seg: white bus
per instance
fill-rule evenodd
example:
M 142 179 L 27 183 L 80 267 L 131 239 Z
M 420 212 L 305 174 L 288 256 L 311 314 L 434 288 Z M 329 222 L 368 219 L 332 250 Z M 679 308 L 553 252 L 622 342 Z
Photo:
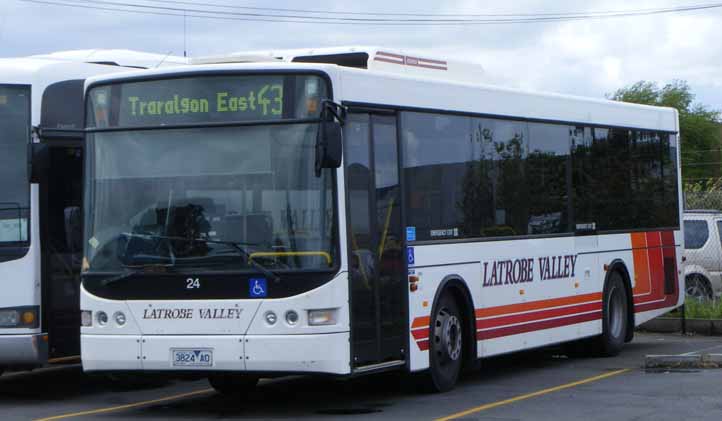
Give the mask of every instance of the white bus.
M 29 368 L 79 357 L 79 294 L 82 230 L 70 231 L 73 226 L 80 228 L 79 208 L 82 200 L 83 83 L 88 76 L 120 71 L 118 63 L 136 67 L 180 62 L 178 58 L 120 50 L 77 50 L 30 57 L 0 59 L 0 286 L 0 375 L 7 368 Z M 29 170 L 34 148 L 37 155 L 32 178 Z
M 192 372 L 206 375 L 219 392 L 248 391 L 260 377 L 297 373 L 349 376 L 385 370 L 419 372 L 433 390 L 452 389 L 462 368 L 474 366 L 480 358 L 575 340 L 587 354 L 614 355 L 633 337 L 633 327 L 682 304 L 678 120 L 676 110 L 454 82 L 454 68 L 443 60 L 376 49 L 272 62 L 208 64 L 93 78 L 86 83 L 87 123 L 86 209 L 81 300 L 82 363 L 85 371 Z

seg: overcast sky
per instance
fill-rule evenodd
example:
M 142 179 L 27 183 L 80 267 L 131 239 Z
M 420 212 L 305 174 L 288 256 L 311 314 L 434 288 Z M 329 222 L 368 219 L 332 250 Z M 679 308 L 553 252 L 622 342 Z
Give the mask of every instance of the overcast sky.
M 664 15 L 555 23 L 450 27 L 408 27 L 327 25 L 209 20 L 189 18 L 187 22 L 187 44 L 189 55 L 200 56 L 234 51 L 348 45 L 372 45 L 431 50 L 436 55 L 478 62 L 493 76 L 509 86 L 598 97 L 641 79 L 665 83 L 673 79 L 683 79 L 690 82 L 698 101 L 722 110 L 722 43 L 720 39 L 722 9 Z M 183 55 L 183 19 L 179 17 L 156 16 L 26 3 L 16 0 L 0 0 L 0 57 L 45 53 L 59 50 L 97 48 L 123 48 Z M 633 1 L 601 0 L 571 1 L 567 0 L 407 1 L 369 0 L 349 2 L 320 0 L 290 1 L 199 0 L 199 2 L 248 6 L 329 10 L 349 12 L 488 13 L 533 13 L 625 10 L 708 3 L 714 0 L 637 0 Z M 126 3 L 147 4 L 144 0 L 125 0 Z

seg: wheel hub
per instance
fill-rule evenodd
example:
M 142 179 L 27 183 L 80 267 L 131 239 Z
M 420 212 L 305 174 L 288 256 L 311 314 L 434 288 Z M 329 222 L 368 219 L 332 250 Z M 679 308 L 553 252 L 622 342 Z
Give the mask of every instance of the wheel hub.
M 439 314 L 435 328 L 434 336 L 435 338 L 437 354 L 442 357 L 442 361 L 455 361 L 459 359 L 461 355 L 462 341 L 462 329 L 460 320 L 454 315 L 442 310 Z

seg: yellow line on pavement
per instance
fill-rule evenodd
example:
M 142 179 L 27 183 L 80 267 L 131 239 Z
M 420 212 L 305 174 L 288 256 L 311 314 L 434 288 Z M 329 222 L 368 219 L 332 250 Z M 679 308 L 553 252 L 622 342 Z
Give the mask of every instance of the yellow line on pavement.
M 100 414 L 134 408 L 179 399 L 206 394 L 207 394 L 215 390 L 211 388 L 180 394 L 170 396 L 162 398 L 123 405 L 118 406 L 85 411 L 43 418 L 34 420 L 35 421 L 47 421 L 64 419 L 83 416 Z
M 78 356 L 72 356 L 56 358 L 48 359 L 47 363 L 51 364 L 55 364 L 71 362 L 80 362 L 80 358 L 79 354 Z
M 508 399 L 479 406 L 440 418 L 437 418 L 436 421 L 446 421 L 455 419 L 475 413 L 521 401 L 543 395 L 578 386 L 594 382 L 625 373 L 632 369 L 621 369 L 600 375 L 584 379 L 574 382 L 522 395 Z

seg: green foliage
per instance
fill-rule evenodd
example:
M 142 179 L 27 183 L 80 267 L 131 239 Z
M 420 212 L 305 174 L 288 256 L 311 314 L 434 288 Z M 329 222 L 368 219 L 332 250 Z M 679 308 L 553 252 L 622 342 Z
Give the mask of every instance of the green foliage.
M 684 184 L 685 209 L 718 209 L 722 210 L 722 178 L 710 178 L 710 179 L 691 181 Z
M 722 319 L 722 300 L 704 301 L 699 301 L 695 299 L 688 299 L 685 302 L 684 310 L 686 318 L 693 319 Z M 666 315 L 670 317 L 681 317 L 681 308 L 674 310 Z
M 711 109 L 702 104 L 694 103 L 695 97 L 687 81 L 675 80 L 660 88 L 656 83 L 647 81 L 640 81 L 619 90 L 608 96 L 611 100 L 658 106 L 671 107 L 677 109 L 679 113 L 682 148 L 682 178 L 696 180 L 707 178 L 716 178 L 720 176 L 720 155 L 719 151 L 722 146 L 722 134 L 720 126 L 720 111 Z

